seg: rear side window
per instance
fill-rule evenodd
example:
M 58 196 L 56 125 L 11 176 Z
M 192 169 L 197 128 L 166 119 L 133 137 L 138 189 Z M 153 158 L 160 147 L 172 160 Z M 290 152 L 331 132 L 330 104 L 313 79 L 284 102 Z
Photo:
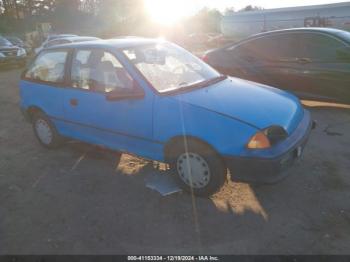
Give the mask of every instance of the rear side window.
M 65 67 L 67 56 L 68 55 L 67 51 L 50 51 L 41 53 L 31 65 L 25 74 L 25 78 L 29 80 L 41 81 L 45 82 L 56 83 L 63 83 L 65 76 Z

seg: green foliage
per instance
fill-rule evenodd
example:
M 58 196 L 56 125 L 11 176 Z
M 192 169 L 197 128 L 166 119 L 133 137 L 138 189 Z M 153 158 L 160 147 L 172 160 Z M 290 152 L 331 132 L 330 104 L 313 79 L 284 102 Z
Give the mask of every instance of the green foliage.
M 186 22 L 185 20 L 187 31 L 192 32 L 199 32 L 203 33 L 214 32 L 219 32 L 220 30 L 220 22 L 222 18 L 222 14 L 216 9 L 214 9 L 202 8 L 197 14 L 192 17 L 188 18 Z
M 152 23 L 146 13 L 144 5 L 144 0 L 0 0 L 0 33 L 19 33 L 27 31 L 34 31 L 38 22 L 51 23 L 54 31 L 61 32 L 94 35 L 105 37 L 111 37 L 119 35 L 137 35 L 154 36 L 160 31 L 161 25 L 156 25 Z M 222 15 L 218 10 L 214 9 L 203 8 L 195 15 L 187 19 L 178 25 L 183 27 L 185 32 L 218 32 L 220 22 Z M 177 29 L 174 26 L 174 33 Z
M 238 11 L 239 12 L 252 11 L 256 11 L 263 10 L 264 8 L 257 6 L 247 5 L 249 6 L 247 6 L 244 8 Z

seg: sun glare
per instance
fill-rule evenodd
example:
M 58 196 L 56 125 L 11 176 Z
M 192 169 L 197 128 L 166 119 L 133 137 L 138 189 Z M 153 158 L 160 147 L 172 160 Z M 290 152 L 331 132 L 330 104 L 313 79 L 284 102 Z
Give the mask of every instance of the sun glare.
M 147 11 L 152 19 L 156 22 L 160 24 L 167 25 L 173 25 L 180 20 L 185 17 L 190 15 L 192 11 L 188 4 L 186 5 L 187 0 L 145 0 L 146 7 Z

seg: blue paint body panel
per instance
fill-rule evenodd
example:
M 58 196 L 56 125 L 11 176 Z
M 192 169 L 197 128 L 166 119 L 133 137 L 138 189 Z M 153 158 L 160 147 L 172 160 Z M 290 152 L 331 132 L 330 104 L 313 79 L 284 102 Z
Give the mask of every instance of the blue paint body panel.
M 249 157 L 245 146 L 250 138 L 258 131 L 273 125 L 282 126 L 289 134 L 293 133 L 303 118 L 304 110 L 298 99 L 288 93 L 255 83 L 234 78 L 229 78 L 211 86 L 171 95 L 162 95 L 156 92 L 131 64 L 123 58 L 114 44 L 107 45 L 106 41 L 90 43 L 81 43 L 83 47 L 108 49 L 116 55 L 132 77 L 144 91 L 145 95 L 143 99 L 135 99 L 115 101 L 108 101 L 104 94 L 71 88 L 67 86 L 58 87 L 22 80 L 20 84 L 21 106 L 24 111 L 33 106 L 39 108 L 50 117 L 61 135 L 94 144 L 102 145 L 111 149 L 129 152 L 143 157 L 160 161 L 164 160 L 164 146 L 174 137 L 190 136 L 201 140 L 212 146 L 218 153 L 224 156 L 240 156 Z M 77 99 L 79 103 L 76 107 L 70 104 L 71 99 Z M 80 47 L 77 43 L 72 48 Z

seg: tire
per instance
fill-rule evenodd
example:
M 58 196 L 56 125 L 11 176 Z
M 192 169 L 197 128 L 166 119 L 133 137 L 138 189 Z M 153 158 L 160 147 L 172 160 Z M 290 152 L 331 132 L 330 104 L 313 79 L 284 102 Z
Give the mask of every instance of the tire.
M 62 144 L 63 140 L 63 139 L 58 133 L 55 127 L 51 121 L 45 114 L 41 112 L 38 112 L 34 114 L 32 124 L 34 133 L 37 139 L 42 146 L 49 149 L 53 149 L 56 148 Z
M 170 167 L 175 171 L 177 180 L 182 189 L 195 195 L 205 197 L 210 196 L 220 190 L 221 187 L 225 184 L 227 176 L 227 170 L 222 159 L 215 150 L 201 142 L 188 138 L 187 143 L 188 152 L 187 153 L 184 141 L 180 143 L 173 143 L 172 147 L 170 150 L 170 156 L 168 156 L 170 163 Z

